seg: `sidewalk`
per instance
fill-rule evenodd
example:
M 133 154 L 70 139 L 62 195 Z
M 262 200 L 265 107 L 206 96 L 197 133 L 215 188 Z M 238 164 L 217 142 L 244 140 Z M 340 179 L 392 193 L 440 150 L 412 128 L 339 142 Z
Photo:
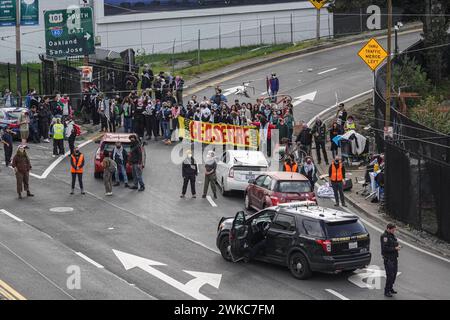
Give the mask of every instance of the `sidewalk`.
M 365 181 L 365 165 L 358 167 L 346 167 L 346 178 L 351 179 L 353 184 L 353 189 L 344 192 L 346 202 L 355 208 L 360 213 L 379 224 L 383 229 L 390 222 L 395 223 L 398 227 L 398 232 L 403 239 L 411 243 L 443 257 L 450 258 L 450 244 L 424 231 L 414 229 L 408 225 L 391 217 L 381 208 L 379 203 L 372 203 L 370 199 L 364 199 L 367 197 L 360 194 L 364 190 L 362 182 Z M 318 170 L 318 176 L 324 175 L 328 175 L 328 171 L 329 167 L 323 162 L 319 165 L 317 161 L 316 151 L 313 144 L 313 149 L 311 153 Z M 333 162 L 330 148 L 330 142 L 327 141 L 326 146 L 329 163 Z M 356 105 L 359 101 L 355 101 L 346 104 L 346 108 L 350 116 L 352 107 Z M 323 119 L 329 128 L 329 121 L 333 118 Z M 376 242 L 378 239 L 374 239 Z

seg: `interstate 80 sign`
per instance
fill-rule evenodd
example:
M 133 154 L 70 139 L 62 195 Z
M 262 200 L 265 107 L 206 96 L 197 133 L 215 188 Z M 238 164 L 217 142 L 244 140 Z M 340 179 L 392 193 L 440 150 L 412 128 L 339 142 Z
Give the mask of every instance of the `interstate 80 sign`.
M 57 58 L 89 55 L 95 53 L 93 25 L 93 17 L 92 8 L 85 8 L 76 7 L 60 10 L 45 11 L 44 15 L 45 25 L 45 30 L 46 52 L 47 56 Z

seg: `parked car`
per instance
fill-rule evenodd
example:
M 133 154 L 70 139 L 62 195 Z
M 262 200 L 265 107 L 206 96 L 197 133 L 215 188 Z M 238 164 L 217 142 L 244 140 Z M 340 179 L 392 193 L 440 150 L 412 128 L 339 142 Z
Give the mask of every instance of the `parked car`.
M 16 108 L 0 108 L 0 129 L 3 130 L 7 128 L 8 127 L 14 132 L 16 137 L 19 137 L 20 129 L 19 118 L 22 112 L 28 109 L 19 107 L 14 107 Z
M 235 217 L 222 218 L 219 223 L 217 233 L 216 244 L 225 260 L 236 262 L 247 256 L 250 249 L 256 245 L 261 239 L 265 239 L 265 244 L 261 251 L 257 252 L 254 259 L 288 267 L 292 275 L 298 279 L 307 279 L 311 277 L 313 272 L 335 273 L 345 271 L 351 271 L 368 266 L 371 260 L 370 243 L 370 236 L 367 230 L 356 215 L 318 206 L 315 202 L 309 201 L 282 204 L 262 210 L 246 218 L 244 211 L 237 213 Z
M 220 186 L 222 194 L 225 195 L 232 190 L 236 190 L 245 191 L 249 182 L 255 179 L 260 173 L 268 170 L 269 166 L 269 162 L 261 151 L 233 150 L 227 150 L 218 161 L 216 173 L 217 177 L 217 181 Z
M 101 139 L 95 142 L 100 144 L 100 145 L 96 152 L 95 160 L 94 178 L 101 178 L 103 174 L 103 170 L 102 163 L 104 157 L 103 154 L 105 150 L 112 153 L 116 143 L 120 141 L 122 145 L 127 153 L 130 153 L 131 147 L 130 135 L 135 135 L 139 142 L 139 138 L 135 134 L 111 133 L 105 133 Z M 128 162 L 126 168 L 127 176 L 130 177 L 132 176 L 132 168 Z M 145 149 L 141 143 L 141 145 L 143 156 L 143 164 L 145 167 L 146 159 L 146 153 Z
M 309 181 L 304 175 L 298 173 L 286 172 L 267 172 L 257 177 L 255 180 L 251 180 L 245 192 L 245 208 L 249 209 L 253 208 L 257 210 L 263 209 L 267 207 L 275 206 L 281 203 L 286 203 L 296 201 L 310 200 L 316 202 L 316 197 Z

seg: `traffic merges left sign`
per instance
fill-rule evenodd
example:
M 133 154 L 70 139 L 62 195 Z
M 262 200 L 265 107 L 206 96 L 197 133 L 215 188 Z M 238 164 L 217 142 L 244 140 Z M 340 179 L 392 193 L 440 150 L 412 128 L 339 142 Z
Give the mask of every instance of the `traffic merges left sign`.
M 44 11 L 45 29 L 46 51 L 48 57 L 64 57 L 83 56 L 95 53 L 93 19 L 92 8 L 76 8 L 71 9 Z
M 372 38 L 359 52 L 358 54 L 361 58 L 373 71 L 385 60 L 388 55 L 386 51 L 376 39 Z

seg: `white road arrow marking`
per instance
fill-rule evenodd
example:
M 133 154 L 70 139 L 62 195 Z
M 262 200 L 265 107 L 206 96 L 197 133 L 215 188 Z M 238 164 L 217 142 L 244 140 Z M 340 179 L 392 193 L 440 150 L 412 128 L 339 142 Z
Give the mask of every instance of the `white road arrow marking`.
M 218 274 L 207 273 L 191 271 L 183 271 L 195 277 L 194 279 L 185 284 L 178 281 L 151 266 L 161 266 L 166 264 L 144 258 L 113 249 L 114 253 L 121 262 L 127 271 L 136 267 L 145 271 L 170 285 L 175 288 L 185 293 L 198 300 L 211 300 L 210 298 L 200 293 L 199 291 L 203 285 L 208 284 L 218 289 L 219 288 L 222 275 Z
M 86 33 L 84 37 L 87 41 L 91 38 L 91 35 L 88 33 Z
M 245 89 L 244 85 L 239 86 L 233 87 L 224 90 L 223 93 L 224 96 L 228 96 L 232 94 L 236 94 L 239 91 L 244 91 Z M 249 84 L 250 83 L 245 83 L 245 86 L 248 86 Z
M 294 100 L 293 105 L 294 107 L 306 101 L 314 101 L 317 94 L 317 91 L 315 91 L 301 96 L 295 97 Z
M 355 271 L 355 274 L 349 277 L 348 280 L 352 283 L 361 288 L 371 289 L 381 289 L 381 279 L 382 277 L 386 278 L 386 274 L 385 270 L 381 270 L 378 266 L 371 266 L 361 270 Z M 397 276 L 398 276 L 402 273 L 398 271 Z

